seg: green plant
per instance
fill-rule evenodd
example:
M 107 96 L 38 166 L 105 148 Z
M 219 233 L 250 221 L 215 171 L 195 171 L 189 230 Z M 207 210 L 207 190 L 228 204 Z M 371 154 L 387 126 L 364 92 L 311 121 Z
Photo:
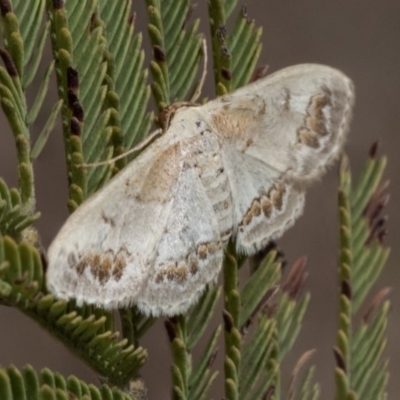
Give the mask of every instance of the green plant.
M 0 368 L 0 399 L 119 399 L 139 398 L 145 394 L 144 384 L 137 376 L 147 357 L 147 351 L 139 344 L 155 319 L 141 315 L 135 308 L 118 310 L 118 314 L 55 299 L 45 288 L 44 259 L 38 233 L 32 224 L 41 216 L 35 211 L 35 190 L 32 164 L 42 150 L 58 116 L 61 115 L 66 157 L 69 193 L 68 205 L 71 212 L 123 167 L 134 155 L 109 166 L 83 170 L 79 164 L 109 159 L 134 146 L 149 134 L 154 117 L 148 110 L 151 92 L 159 112 L 173 102 L 186 100 L 197 90 L 196 81 L 203 55 L 202 40 L 198 19 L 189 24 L 187 17 L 193 6 L 190 1 L 146 0 L 150 39 L 153 51 L 150 69 L 153 83 L 149 87 L 141 33 L 135 33 L 130 1 L 82 0 L 38 0 L 31 2 L 20 0 L 0 0 L 3 47 L 0 52 L 5 67 L 0 67 L 0 88 L 1 106 L 7 118 L 16 143 L 19 184 L 17 189 L 11 189 L 0 179 L 0 303 L 16 308 L 36 321 L 73 351 L 107 382 L 99 388 L 86 384 L 73 376 L 66 379 L 46 369 L 37 374 L 29 365 L 20 372 L 14 367 Z M 317 399 L 320 387 L 312 382 L 314 368 L 302 368 L 311 355 L 308 351 L 294 368 L 291 385 L 287 390 L 281 387 L 281 362 L 294 344 L 310 299 L 302 290 L 305 279 L 305 259 L 299 259 L 284 277 L 278 252 L 273 246 L 247 264 L 229 246 L 223 270 L 224 285 L 207 291 L 189 314 L 165 320 L 173 361 L 171 375 L 174 399 L 205 399 L 218 374 L 223 375 L 226 399 Z M 386 160 L 378 157 L 374 146 L 359 182 L 352 188 L 347 161 L 342 162 L 339 196 L 340 223 L 339 306 L 339 325 L 335 350 L 337 399 L 384 399 L 388 372 L 382 353 L 386 343 L 385 333 L 389 304 L 385 297 L 387 290 L 380 291 L 366 311 L 361 323 L 354 329 L 355 313 L 359 311 L 385 263 L 389 252 L 382 243 L 383 231 L 379 213 L 388 200 L 380 183 Z M 248 19 L 245 9 L 237 10 L 237 0 L 209 0 L 208 4 L 216 93 L 222 95 L 247 83 L 264 69 L 256 67 L 261 50 L 261 29 Z M 55 73 L 59 97 L 38 139 L 32 144 L 30 128 L 42 106 L 53 71 Z M 54 58 L 47 68 L 35 101 L 28 110 L 25 94 L 39 70 L 39 63 L 49 38 Z M 221 323 L 210 335 L 207 329 L 222 293 L 224 304 Z M 213 362 L 217 354 L 217 342 L 223 331 L 224 346 L 224 371 L 213 370 Z M 192 351 L 205 334 L 210 336 L 199 360 L 193 361 Z M 237 275 L 240 268 L 247 268 L 250 276 L 243 287 L 239 289 Z M 228 33 L 225 22 L 236 14 L 232 30 Z M 121 324 L 121 333 L 116 328 L 118 318 Z

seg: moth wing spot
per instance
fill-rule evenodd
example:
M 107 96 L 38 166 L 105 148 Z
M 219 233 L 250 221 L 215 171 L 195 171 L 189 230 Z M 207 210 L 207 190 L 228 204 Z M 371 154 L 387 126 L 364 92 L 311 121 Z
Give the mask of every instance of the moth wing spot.
M 278 188 L 272 191 L 271 196 L 272 202 L 275 208 L 279 211 L 281 211 L 283 206 L 283 199 L 286 192 L 285 186 L 281 183 L 278 186 Z
M 138 187 L 137 191 L 132 193 L 136 200 L 140 202 L 146 203 L 154 201 L 161 203 L 163 203 L 171 198 L 168 195 L 172 185 L 177 181 L 180 155 L 180 147 L 178 143 L 165 149 L 157 159 L 150 167 L 145 180 L 142 175 L 137 177 L 137 182 L 132 178 L 130 183 L 130 187 Z
M 171 281 L 175 280 L 175 274 L 176 264 L 174 263 L 168 266 L 165 272 L 165 273 L 167 280 Z
M 318 138 L 315 132 L 311 131 L 308 129 L 304 128 L 300 128 L 298 132 L 298 137 L 299 143 L 305 145 L 314 149 L 317 149 L 320 145 Z
M 186 264 L 180 264 L 177 268 L 175 272 L 175 281 L 180 284 L 182 284 L 186 281 L 188 276 L 188 272 Z
M 121 249 L 117 254 L 114 260 L 114 264 L 112 270 L 112 275 L 116 281 L 119 281 L 123 275 L 125 269 L 127 265 L 127 260 L 126 255 L 123 249 Z
M 190 262 L 189 266 L 189 270 L 192 276 L 197 274 L 199 270 L 199 266 L 197 261 L 195 259 L 191 259 Z
M 261 196 L 254 199 L 239 225 L 241 227 L 240 231 L 243 232 L 243 228 L 251 224 L 252 220 L 262 215 L 269 220 L 272 214 L 274 209 L 279 212 L 284 211 L 285 196 L 287 192 L 284 182 L 280 181 L 271 187 L 267 194 L 262 194 Z
M 114 219 L 106 215 L 106 214 L 103 209 L 101 216 L 101 217 L 105 224 L 110 225 L 113 229 L 116 225 L 116 223 Z
M 330 133 L 328 128 L 331 114 L 332 103 L 331 98 L 332 94 L 328 88 L 323 88 L 323 94 L 319 94 L 311 97 L 307 107 L 306 114 L 303 125 L 297 131 L 298 142 L 314 149 L 319 148 L 320 144 L 318 138 L 326 136 Z
M 206 245 L 204 244 L 202 244 L 198 246 L 197 251 L 198 256 L 200 260 L 205 260 L 207 257 L 208 250 Z
M 163 268 L 161 269 L 159 270 L 161 271 L 158 271 L 155 278 L 155 282 L 156 284 L 160 284 L 164 281 L 165 273 L 165 269 Z
M 84 271 L 85 271 L 86 267 L 87 266 L 83 260 L 81 260 L 75 264 L 74 263 L 74 267 L 78 275 L 79 276 L 83 275 Z
M 261 206 L 259 202 L 259 199 L 254 199 L 250 207 L 246 213 L 243 219 L 243 225 L 249 225 L 254 217 L 259 216 L 261 213 Z
M 272 204 L 271 202 L 268 198 L 264 198 L 261 203 L 262 209 L 264 215 L 267 219 L 270 218 L 272 211 Z
M 113 250 L 108 250 L 102 254 L 93 252 L 79 257 L 74 259 L 71 255 L 70 260 L 74 260 L 77 262 L 70 266 L 76 270 L 78 276 L 82 276 L 87 268 L 89 270 L 92 276 L 102 284 L 104 284 L 112 278 L 118 282 L 122 277 L 127 264 L 132 261 L 130 253 L 125 248 L 121 248 L 115 256 Z

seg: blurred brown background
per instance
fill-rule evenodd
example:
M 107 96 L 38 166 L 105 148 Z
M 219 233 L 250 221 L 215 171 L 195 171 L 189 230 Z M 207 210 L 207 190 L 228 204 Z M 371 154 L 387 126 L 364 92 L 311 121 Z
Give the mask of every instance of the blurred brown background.
M 393 248 L 390 260 L 377 287 L 392 286 L 388 350 L 386 354 L 390 359 L 391 379 L 389 385 L 389 399 L 399 398 L 400 382 L 396 377 L 400 364 L 400 282 L 398 270 L 400 251 L 398 246 L 400 213 L 397 206 L 399 199 L 398 173 L 400 164 L 399 150 L 400 94 L 400 2 L 393 0 L 382 1 L 306 0 L 300 1 L 278 0 L 248 0 L 248 15 L 263 27 L 263 51 L 260 64 L 270 64 L 269 72 L 297 63 L 310 62 L 327 64 L 341 69 L 353 79 L 356 87 L 357 100 L 350 136 L 346 147 L 354 174 L 359 173 L 372 142 L 379 140 L 382 152 L 388 155 L 389 163 L 385 176 L 391 180 L 391 201 L 387 209 L 389 216 L 389 235 L 386 240 Z M 317 366 L 316 378 L 322 385 L 322 399 L 334 399 L 333 369 L 335 365 L 332 350 L 335 340 L 337 299 L 336 276 L 337 252 L 337 216 L 336 205 L 337 165 L 324 178 L 309 191 L 304 215 L 279 243 L 291 265 L 299 255 L 307 255 L 309 271 L 307 289 L 313 294 L 301 334 L 294 350 L 284 364 L 289 372 L 298 358 L 306 349 L 317 348 L 313 361 Z M 97 383 L 96 376 L 72 354 L 34 323 L 15 310 L 0 307 L 0 364 L 6 366 L 12 363 L 19 367 L 29 363 L 38 369 L 48 367 L 65 375 L 74 374 L 87 381 Z M 38 225 L 46 247 L 67 216 L 66 203 L 66 183 L 61 134 L 59 126 L 35 165 L 37 192 L 37 209 L 43 213 Z M 169 369 L 171 359 L 162 322 L 153 327 L 143 344 L 149 351 L 149 361 L 142 372 L 149 388 L 149 399 L 169 399 Z M 0 173 L 11 187 L 16 185 L 16 166 L 13 140 L 6 123 L 1 115 L 0 154 Z M 134 0 L 133 8 L 138 12 L 136 30 L 147 31 L 144 1 Z M 209 32 L 206 16 L 206 2 L 199 0 L 193 17 L 201 16 L 203 33 Z M 36 128 L 40 129 L 54 101 L 55 89 L 53 85 L 42 119 Z M 222 382 L 220 378 L 213 392 L 214 399 L 223 397 Z M 204 94 L 213 98 L 211 73 Z

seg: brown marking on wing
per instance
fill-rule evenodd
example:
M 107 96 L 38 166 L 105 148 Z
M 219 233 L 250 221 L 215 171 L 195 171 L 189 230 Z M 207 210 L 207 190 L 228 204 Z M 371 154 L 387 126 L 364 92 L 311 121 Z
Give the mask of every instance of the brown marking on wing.
M 127 265 L 127 261 L 125 253 L 122 248 L 117 254 L 115 257 L 114 261 L 114 265 L 112 271 L 112 275 L 116 281 L 120 280 Z
M 114 219 L 110 217 L 107 216 L 104 211 L 102 211 L 101 216 L 101 217 L 105 223 L 110 225 L 111 227 L 115 227 L 116 224 Z
M 286 189 L 283 183 L 279 182 L 276 187 L 273 188 L 269 197 L 270 197 L 274 206 L 277 210 L 281 210 L 283 205 L 283 199 L 285 192 L 286 194 Z
M 83 260 L 81 260 L 75 265 L 75 269 L 79 277 L 80 276 L 84 273 L 86 266 L 87 266 Z
M 86 264 L 90 266 L 90 270 L 93 276 L 102 284 L 106 283 L 110 278 L 111 274 L 112 262 L 111 256 L 108 254 L 103 257 L 99 258 L 96 254 L 93 259 L 89 259 L 90 256 L 85 257 L 87 258 Z
M 207 257 L 211 257 L 216 252 L 222 249 L 222 244 L 219 242 L 208 242 L 199 244 L 196 249 L 190 253 L 179 262 L 171 261 L 166 265 L 162 264 L 157 265 L 156 268 L 157 273 L 154 279 L 154 282 L 159 285 L 166 283 L 175 283 L 179 285 L 184 285 L 187 280 L 199 273 L 201 264 L 208 263 Z
M 175 281 L 180 284 L 184 283 L 186 281 L 188 274 L 188 270 L 186 264 L 179 264 L 175 271 Z
M 174 263 L 168 266 L 165 271 L 165 274 L 168 280 L 171 281 L 175 280 L 175 274 L 176 264 Z
M 238 117 L 234 118 L 230 118 L 230 113 L 226 113 L 225 110 L 213 115 L 212 120 L 213 118 L 213 123 L 216 128 L 217 132 L 221 133 L 224 136 L 229 136 L 233 135 L 238 136 L 244 136 L 247 131 L 248 119 L 244 115 L 240 118 Z
M 251 206 L 247 212 L 246 213 L 243 219 L 243 225 L 248 225 L 254 217 L 260 215 L 261 213 L 261 207 L 260 203 L 258 199 L 255 199 L 251 205 Z
M 202 244 L 198 246 L 197 251 L 198 257 L 201 259 L 199 260 L 203 260 L 207 258 L 208 249 L 206 244 Z
M 299 141 L 303 144 L 307 146 L 315 149 L 319 147 L 319 143 L 318 138 L 315 133 L 306 128 L 302 128 L 297 131 Z
M 183 284 L 187 280 L 188 274 L 188 269 L 185 261 L 178 264 L 174 263 L 169 264 L 165 269 L 165 267 L 161 267 L 157 274 L 155 278 L 155 282 L 159 284 L 163 282 L 165 277 L 169 281 L 174 281 L 179 284 Z
M 198 256 L 200 260 L 204 260 L 213 254 L 221 249 L 222 245 L 220 242 L 209 242 L 207 243 L 203 243 L 198 246 L 196 251 Z
M 272 205 L 271 201 L 267 198 L 263 198 L 265 199 L 262 199 L 262 204 L 261 202 L 263 213 L 267 219 L 270 218 L 272 211 Z
M 255 217 L 259 216 L 262 212 L 267 219 L 270 218 L 273 210 L 281 211 L 283 206 L 284 201 L 284 197 L 286 193 L 286 189 L 285 185 L 281 180 L 271 187 L 271 188 L 268 192 L 261 195 L 253 200 L 249 208 L 244 215 L 242 220 L 238 226 L 241 227 L 249 225 Z
M 253 139 L 249 138 L 246 143 L 246 148 L 248 148 L 252 145 L 253 145 L 254 142 Z
M 167 202 L 170 198 L 169 193 L 174 184 L 178 180 L 179 174 L 180 146 L 178 143 L 169 147 L 162 152 L 154 163 L 147 169 L 142 171 L 142 173 L 138 173 L 136 178 L 129 179 L 129 184 L 127 189 L 130 192 L 126 194 L 135 197 L 137 201 L 145 203 L 155 201 L 161 203 Z
M 266 106 L 264 100 L 261 98 L 256 96 L 251 99 L 243 99 L 241 102 L 237 101 L 233 104 L 229 103 L 220 109 L 212 115 L 212 123 L 218 135 L 220 135 L 229 140 L 234 140 L 243 139 L 246 141 L 243 144 L 246 149 L 253 143 L 249 136 L 254 132 L 255 126 L 259 124 L 259 117 L 266 113 Z
M 313 148 L 318 148 L 320 145 L 319 138 L 329 134 L 327 127 L 327 119 L 323 111 L 327 106 L 330 110 L 332 109 L 331 94 L 329 90 L 325 88 L 322 94 L 312 96 L 307 107 L 307 113 L 304 121 L 304 125 L 297 130 L 298 141 L 307 146 Z
M 192 259 L 191 261 L 190 259 L 189 270 L 192 276 L 193 275 L 197 274 L 197 273 L 199 269 L 198 262 L 196 260 Z
M 159 284 L 163 282 L 165 277 L 170 282 L 174 281 L 179 284 L 183 284 L 186 280 L 188 276 L 188 269 L 185 261 L 178 264 L 174 263 L 169 264 L 166 268 L 161 266 L 157 274 L 155 280 L 155 282 Z
M 102 285 L 112 278 L 117 281 L 120 280 L 127 265 L 131 260 L 130 253 L 125 248 L 121 248 L 115 255 L 111 249 L 102 254 L 96 253 L 89 253 L 83 256 L 79 257 L 79 261 L 73 265 L 71 265 L 76 271 L 79 276 L 83 275 L 86 269 L 88 268 L 95 279 L 97 279 Z
M 199 264 L 199 260 L 204 262 L 207 258 L 212 256 L 217 251 L 221 250 L 222 246 L 221 242 L 209 242 L 205 243 L 202 243 L 198 245 L 195 251 L 189 254 L 182 260 L 178 262 L 170 262 L 167 266 L 160 264 L 156 267 L 157 273 L 153 281 L 157 284 L 162 284 L 166 280 L 170 282 L 175 282 L 182 285 L 187 281 L 189 277 L 198 274 L 200 268 Z
M 323 96 L 314 96 L 311 100 L 312 103 L 310 107 L 311 109 L 310 115 L 307 119 L 308 125 L 312 131 L 317 133 L 320 136 L 324 136 L 328 134 L 326 127 L 326 120 L 325 116 L 323 112 L 324 107 L 331 106 L 330 95 L 328 97 L 328 92 Z
M 161 270 L 157 273 L 155 278 L 155 282 L 158 284 L 162 283 L 164 280 L 165 274 L 165 270 L 163 269 Z

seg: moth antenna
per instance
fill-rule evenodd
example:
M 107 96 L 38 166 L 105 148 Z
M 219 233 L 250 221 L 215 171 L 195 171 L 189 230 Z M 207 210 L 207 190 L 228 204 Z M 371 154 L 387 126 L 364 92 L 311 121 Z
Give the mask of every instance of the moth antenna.
M 147 146 L 153 139 L 159 136 L 163 133 L 163 129 L 157 129 L 157 130 L 153 132 L 145 139 L 136 146 L 129 150 L 115 157 L 105 161 L 103 161 L 92 163 L 88 163 L 78 164 L 77 166 L 80 168 L 88 168 L 114 164 L 112 163 L 123 158 L 128 155 L 140 150 Z
M 190 102 L 196 103 L 200 96 L 204 85 L 207 74 L 207 66 L 208 62 L 207 47 L 206 39 L 204 37 L 202 40 L 203 53 L 204 55 L 203 61 L 204 60 L 202 76 L 200 81 L 191 99 L 190 98 Z

